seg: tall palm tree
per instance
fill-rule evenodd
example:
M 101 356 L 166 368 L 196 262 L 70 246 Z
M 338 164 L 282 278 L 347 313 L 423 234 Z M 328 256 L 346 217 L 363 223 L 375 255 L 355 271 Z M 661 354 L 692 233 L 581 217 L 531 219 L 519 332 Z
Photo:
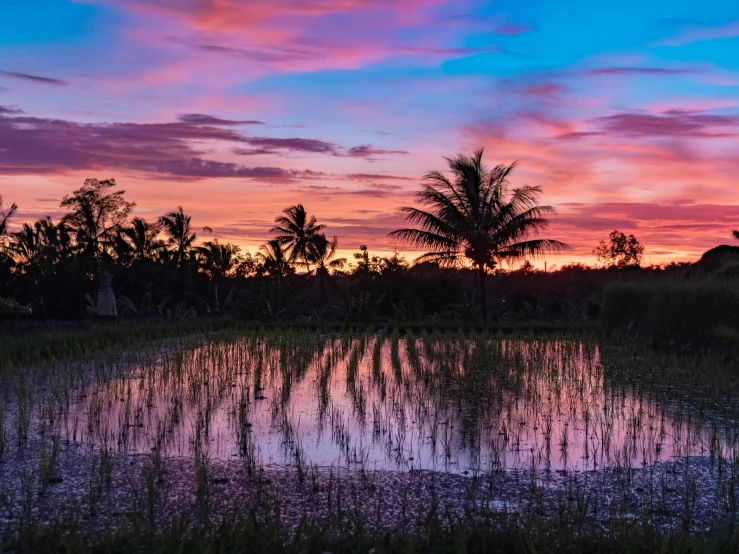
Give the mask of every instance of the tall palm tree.
M 162 225 L 160 220 L 154 223 L 148 223 L 145 219 L 137 217 L 132 220 L 131 226 L 122 230 L 122 236 L 133 259 L 138 260 L 154 260 L 164 247 L 164 242 L 158 238 Z
M 316 216 L 309 216 L 301 203 L 284 210 L 282 215 L 276 218 L 275 223 L 278 224 L 271 229 L 270 233 L 277 233 L 275 239 L 282 245 L 288 247 L 290 263 L 301 263 L 305 265 L 306 271 L 310 270 L 311 243 L 320 232 L 324 229 L 324 225 L 317 224 Z
M 497 166 L 489 170 L 482 162 L 483 148 L 470 157 L 459 155 L 445 159 L 452 174 L 450 179 L 438 171 L 431 171 L 424 177 L 428 182 L 418 196 L 418 200 L 426 209 L 407 207 L 399 209 L 407 221 L 419 227 L 395 230 L 388 236 L 431 250 L 419 259 L 449 264 L 460 264 L 465 258 L 478 270 L 482 319 L 487 322 L 486 276 L 488 271 L 504 261 L 520 260 L 525 257 L 566 250 L 569 246 L 556 240 L 529 238 L 547 227 L 548 221 L 545 216 L 554 213 L 553 207 L 539 205 L 538 200 L 542 190 L 538 187 L 525 186 L 508 191 L 508 178 L 516 164 Z
M 289 256 L 285 248 L 276 238 L 261 246 L 256 256 L 261 263 L 264 271 L 267 275 L 275 277 L 282 277 L 290 274 L 294 271 L 289 260 Z
M 197 234 L 192 230 L 191 223 L 191 216 L 185 214 L 182 206 L 178 206 L 177 210 L 171 212 L 159 218 L 159 222 L 165 235 L 168 235 L 168 245 L 174 248 L 172 253 L 176 263 L 179 268 L 183 268 L 189 258 L 194 243 L 197 238 Z

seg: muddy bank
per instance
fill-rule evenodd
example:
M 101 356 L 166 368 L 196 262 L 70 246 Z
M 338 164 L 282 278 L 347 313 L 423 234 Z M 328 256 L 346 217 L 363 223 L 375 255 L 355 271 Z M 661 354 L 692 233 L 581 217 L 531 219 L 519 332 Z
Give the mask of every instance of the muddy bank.
M 242 460 L 197 462 L 186 458 L 159 458 L 155 455 L 113 455 L 108 459 L 93 447 L 76 444 L 58 444 L 51 467 L 49 445 L 36 441 L 6 454 L 0 469 L 0 535 L 5 536 L 27 523 L 51 524 L 56 522 L 79 525 L 86 534 L 106 533 L 126 525 L 161 527 L 183 519 L 193 524 L 243 518 L 253 510 L 262 518 L 278 517 L 290 528 L 302 520 L 359 523 L 372 530 L 411 531 L 434 510 L 443 519 L 451 517 L 497 518 L 507 516 L 556 518 L 566 517 L 576 524 L 599 524 L 614 518 L 648 521 L 657 527 L 702 530 L 717 524 L 734 510 L 737 504 L 734 464 L 705 457 L 689 457 L 646 467 L 573 472 L 539 470 L 481 473 L 467 476 L 428 471 L 360 471 L 342 467 L 250 466 Z

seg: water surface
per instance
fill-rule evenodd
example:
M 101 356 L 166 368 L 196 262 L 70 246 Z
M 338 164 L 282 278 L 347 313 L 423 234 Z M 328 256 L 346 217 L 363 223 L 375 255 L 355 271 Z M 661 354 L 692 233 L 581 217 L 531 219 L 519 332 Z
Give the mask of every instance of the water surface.
M 357 336 L 351 339 L 307 334 L 270 338 L 246 337 L 163 354 L 159 360 L 139 363 L 133 372 L 76 391 L 64 416 L 55 423 L 62 437 L 77 442 L 93 443 L 124 453 L 151 453 L 169 457 L 201 457 L 224 460 L 243 459 L 251 464 L 329 467 L 402 471 L 425 469 L 469 475 L 496 470 L 522 469 L 582 471 L 605 468 L 640 467 L 685 456 L 704 455 L 726 445 L 717 443 L 716 431 L 685 410 L 622 384 L 609 382 L 598 344 L 585 341 L 503 340 L 486 336 L 469 338 Z

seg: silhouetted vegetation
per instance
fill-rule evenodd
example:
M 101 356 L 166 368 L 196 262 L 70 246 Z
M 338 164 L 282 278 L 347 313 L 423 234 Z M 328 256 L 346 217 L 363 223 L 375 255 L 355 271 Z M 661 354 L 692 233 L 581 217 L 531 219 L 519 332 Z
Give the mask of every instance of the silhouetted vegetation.
M 643 245 L 637 240 L 633 234 L 628 236 L 617 230 L 615 230 L 609 234 L 609 243 L 601 240 L 598 246 L 592 251 L 598 261 L 605 266 L 628 267 L 640 266 L 642 261 L 644 249 Z
M 568 245 L 558 241 L 545 239 L 530 239 L 531 235 L 546 228 L 548 224 L 545 215 L 555 213 L 552 207 L 538 205 L 541 188 L 526 186 L 508 192 L 508 177 L 516 166 L 499 165 L 489 171 L 482 163 L 483 150 L 479 150 L 471 158 L 461 155 L 446 159 L 453 176 L 451 180 L 438 171 L 429 172 L 424 178 L 429 182 L 418 195 L 419 200 L 428 210 L 411 207 L 400 208 L 408 221 L 420 227 L 396 230 L 390 235 L 431 251 L 418 259 L 455 267 L 460 266 L 463 259 L 468 259 L 477 270 L 479 279 L 480 308 L 483 321 L 487 320 L 486 276 L 489 269 L 493 270 L 504 262 L 517 261 L 544 253 L 566 250 Z
M 598 323 L 605 305 L 604 328 L 609 331 L 658 337 L 672 331 L 656 329 L 671 291 L 686 291 L 692 323 L 711 321 L 723 329 L 737 329 L 736 314 L 718 298 L 734 290 L 739 259 L 734 246 L 718 246 L 697 263 L 641 267 L 645 247 L 633 236 L 615 230 L 595 250 L 600 267 L 571 264 L 545 272 L 532 266 L 528 258 L 568 248 L 563 242 L 535 236 L 546 227 L 553 208 L 540 204 L 541 189 L 527 186 L 509 190 L 508 180 L 516 165 L 485 168 L 480 150 L 471 157 L 461 155 L 447 159 L 451 175 L 432 170 L 418 196 L 421 207 L 400 208 L 412 226 L 391 233 L 392 237 L 429 251 L 412 262 L 397 251 L 391 256 L 374 256 L 364 244 L 349 260 L 336 257 L 340 241 L 302 205 L 291 206 L 276 217 L 271 238 L 252 255 L 233 244 L 207 239 L 212 229 L 195 225 L 182 205 L 152 222 L 132 215 L 136 206 L 112 180 L 89 179 L 60 203 L 67 213 L 58 223 L 47 217 L 10 232 L 18 206 L 0 212 L 0 314 L 6 317 L 87 318 L 98 311 L 97 290 L 110 276 L 120 317 L 129 319 L 152 318 L 173 322 L 201 316 L 229 316 L 246 322 L 385 325 L 404 324 L 443 325 L 488 322 L 503 326 L 532 324 L 579 327 Z M 693 293 L 715 297 L 720 309 L 705 301 L 689 296 Z M 674 319 L 688 312 L 681 301 L 670 317 Z
M 646 282 L 616 283 L 606 287 L 604 298 L 602 325 L 607 332 L 622 333 L 661 345 L 682 349 L 697 349 L 714 346 L 739 343 L 739 290 L 735 284 L 718 278 L 698 280 L 672 280 L 665 282 Z

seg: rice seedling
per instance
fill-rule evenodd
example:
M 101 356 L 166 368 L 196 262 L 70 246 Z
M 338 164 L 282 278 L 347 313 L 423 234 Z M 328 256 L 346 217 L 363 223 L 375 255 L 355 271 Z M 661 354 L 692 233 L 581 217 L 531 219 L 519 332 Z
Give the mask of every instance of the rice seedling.
M 0 412 L 0 456 L 18 458 L 25 450 L 38 448 L 35 496 L 56 478 L 61 458 L 84 444 L 87 489 L 82 500 L 92 515 L 117 494 L 114 475 L 142 455 L 147 460 L 144 469 L 130 478 L 140 484 L 138 509 L 144 526 L 153 534 L 164 507 L 162 486 L 178 478 L 172 460 L 192 460 L 189 471 L 195 518 L 203 526 L 217 513 L 220 486 L 213 487 L 217 469 L 239 459 L 240 469 L 255 486 L 305 486 L 317 499 L 308 508 L 346 516 L 367 500 L 345 483 L 353 475 L 370 499 L 380 475 L 455 475 L 488 492 L 506 493 L 502 483 L 522 483 L 529 509 L 543 517 L 564 518 L 585 533 L 596 518 L 637 511 L 645 518 L 674 516 L 686 533 L 695 528 L 699 510 L 694 466 L 704 460 L 716 491 L 716 508 L 732 512 L 737 504 L 736 477 L 739 473 L 739 406 L 725 396 L 715 397 L 715 387 L 729 370 L 716 364 L 574 336 L 546 340 L 535 336 L 502 337 L 492 334 L 392 332 L 390 337 L 360 332 L 335 334 L 283 329 L 278 331 L 226 331 L 196 340 L 177 339 L 110 356 L 55 362 L 52 369 L 39 367 L 23 373 L 11 374 L 5 385 L 8 401 Z M 374 521 L 382 503 L 398 509 L 400 519 L 429 504 L 431 491 L 420 486 L 391 500 L 375 498 L 370 509 Z M 434 485 L 435 503 L 448 501 L 451 492 L 439 493 Z M 685 474 L 668 472 L 679 462 L 691 467 Z M 352 517 L 358 525 L 370 514 L 361 511 Z M 549 490 L 563 492 L 557 508 Z M 697 380 L 700 370 L 716 379 Z M 577 476 L 589 474 L 587 487 Z M 511 507 L 510 497 L 499 506 Z

